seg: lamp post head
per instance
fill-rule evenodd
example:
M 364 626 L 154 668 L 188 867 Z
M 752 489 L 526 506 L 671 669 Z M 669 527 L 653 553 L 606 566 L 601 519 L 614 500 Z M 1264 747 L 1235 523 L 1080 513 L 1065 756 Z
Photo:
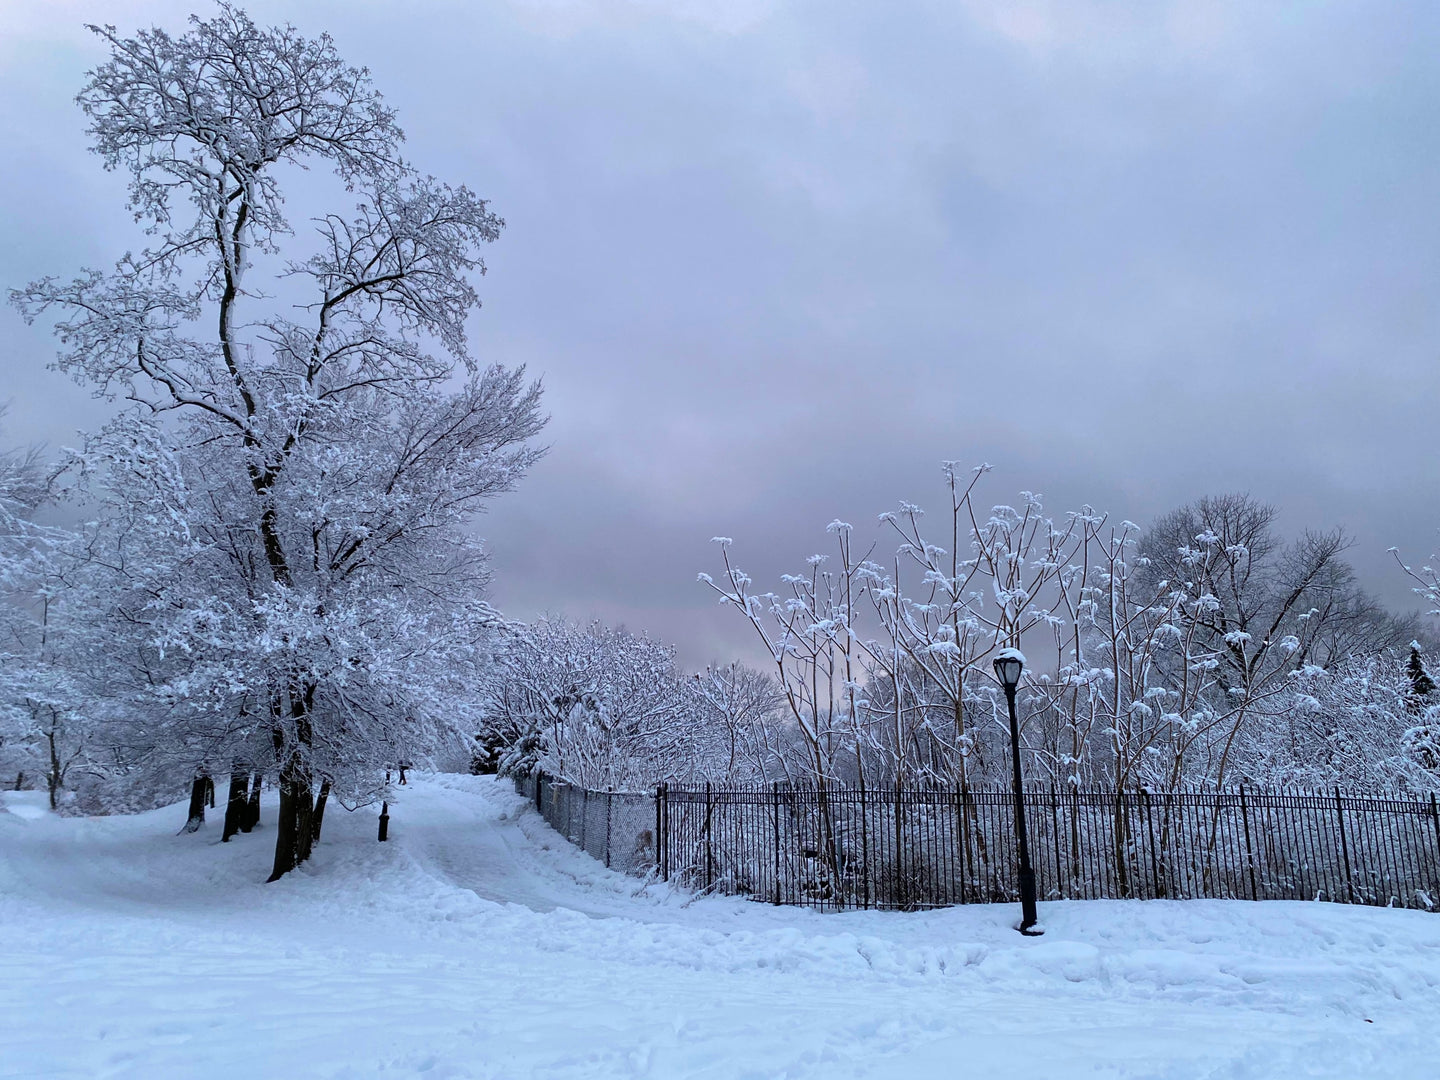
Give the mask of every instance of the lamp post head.
M 1006 648 L 999 651 L 993 659 L 993 666 L 998 679 L 1008 694 L 1013 694 L 1019 683 L 1025 663 L 1025 656 L 1016 648 Z

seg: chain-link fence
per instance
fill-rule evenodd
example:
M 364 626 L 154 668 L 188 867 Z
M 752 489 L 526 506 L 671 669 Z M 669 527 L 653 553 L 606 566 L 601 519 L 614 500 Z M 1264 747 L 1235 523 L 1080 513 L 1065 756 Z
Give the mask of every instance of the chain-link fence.
M 547 822 L 571 842 L 610 868 L 642 877 L 656 869 L 656 797 L 652 794 L 588 790 L 550 777 L 540 772 L 533 776 L 516 780 L 517 790 L 531 800 Z

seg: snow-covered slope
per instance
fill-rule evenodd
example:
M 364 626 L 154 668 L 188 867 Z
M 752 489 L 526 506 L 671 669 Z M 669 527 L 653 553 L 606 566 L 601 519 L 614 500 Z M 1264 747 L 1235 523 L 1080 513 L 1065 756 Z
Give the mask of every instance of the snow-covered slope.
M 181 809 L 107 819 L 55 819 L 30 794 L 4 794 L 0 822 L 0 1077 L 465 1077 L 518 1078 L 1121 1077 L 1440 1077 L 1440 917 L 1310 903 L 1042 903 L 1045 937 L 1021 938 L 1009 907 L 973 907 L 916 915 L 877 913 L 823 915 L 720 898 L 696 899 L 610 873 L 563 841 L 507 786 L 480 777 L 419 777 L 392 806 L 392 843 L 376 844 L 374 811 L 328 811 L 325 838 L 309 868 L 268 886 L 270 829 L 221 846 L 216 822 L 194 836 L 177 836 Z

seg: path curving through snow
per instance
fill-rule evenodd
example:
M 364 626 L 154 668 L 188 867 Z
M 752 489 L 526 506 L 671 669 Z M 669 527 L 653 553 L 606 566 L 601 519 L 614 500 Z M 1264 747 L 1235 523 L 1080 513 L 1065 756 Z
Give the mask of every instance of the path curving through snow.
M 1294 903 L 1186 902 L 1043 903 L 1044 938 L 1020 938 L 1010 908 L 981 906 L 918 914 L 863 912 L 831 916 L 722 898 L 696 898 L 611 873 L 561 839 L 506 783 L 466 776 L 417 776 L 392 801 L 391 843 L 375 843 L 375 811 L 328 810 L 325 839 L 303 871 L 266 886 L 273 834 L 265 829 L 222 846 L 216 820 L 196 835 L 176 836 L 183 808 L 105 819 L 59 819 L 36 807 L 30 792 L 0 796 L 0 906 L 0 1077 L 245 1077 L 709 1078 L 954 1077 L 1392 1077 L 1412 1080 L 1436 1074 L 1440 1005 L 1440 918 L 1422 913 Z

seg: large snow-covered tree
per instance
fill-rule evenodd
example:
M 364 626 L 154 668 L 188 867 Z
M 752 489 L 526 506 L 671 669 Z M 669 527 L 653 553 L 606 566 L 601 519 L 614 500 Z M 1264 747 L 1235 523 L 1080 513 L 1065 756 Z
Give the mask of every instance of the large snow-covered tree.
M 130 618 L 145 625 L 170 751 L 190 745 L 197 769 L 261 769 L 258 746 L 266 746 L 281 787 L 274 878 L 309 854 L 314 784 L 350 782 L 425 743 L 459 708 L 455 678 L 477 655 L 491 615 L 478 601 L 485 578 L 484 555 L 462 526 L 493 497 L 510 489 L 539 456 L 540 388 L 519 370 L 478 363 L 467 344 L 465 320 L 480 305 L 473 278 L 485 270 L 477 249 L 497 238 L 503 223 L 475 193 L 422 174 L 400 155 L 401 129 L 364 71 L 344 64 L 328 36 L 306 38 L 290 26 L 264 28 L 226 3 L 212 19 L 193 18 L 184 34 L 91 27 L 110 50 L 78 95 L 104 166 L 129 175 L 129 208 L 150 236 L 144 249 L 68 281 L 46 278 L 11 295 L 26 316 L 56 315 L 60 369 L 135 408 L 107 432 L 97 451 L 135 490 L 107 485 L 129 522 L 139 502 L 154 502 L 146 527 L 163 520 L 168 555 L 185 573 L 147 574 Z M 310 245 L 293 240 L 281 185 L 314 165 L 333 170 L 339 205 L 315 214 Z M 129 567 L 157 561 L 137 544 L 147 531 L 100 527 L 100 539 L 126 552 Z M 218 741 L 193 736 L 217 730 L 230 733 Z
M 537 768 L 587 787 L 638 790 L 665 779 L 702 774 L 717 756 L 700 744 L 714 729 L 706 726 L 699 696 L 676 666 L 673 649 L 627 631 L 597 623 L 580 625 L 561 618 L 544 618 L 529 624 L 510 624 L 499 638 L 485 687 L 480 728 L 485 740 L 499 747 L 499 771 L 522 776 Z

